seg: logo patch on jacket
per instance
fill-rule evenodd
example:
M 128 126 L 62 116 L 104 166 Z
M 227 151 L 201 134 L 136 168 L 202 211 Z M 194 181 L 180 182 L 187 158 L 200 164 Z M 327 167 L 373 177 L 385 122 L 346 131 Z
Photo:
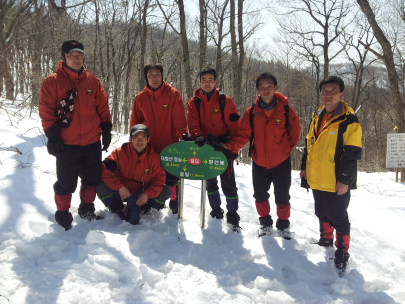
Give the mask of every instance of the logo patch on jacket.
M 214 114 L 219 114 L 220 110 L 221 109 L 214 109 Z
M 149 170 L 151 169 L 148 168 L 144 170 L 144 174 L 149 174 Z
M 87 89 L 87 94 L 89 95 L 93 95 L 93 89 Z
M 328 132 L 328 133 L 332 135 L 335 135 L 335 131 L 331 130 Z
M 262 113 L 258 112 L 253 113 L 256 115 L 260 115 Z
M 281 125 L 282 119 L 276 119 L 276 125 Z
M 167 104 L 163 104 L 162 107 L 163 105 L 163 110 L 168 110 L 169 109 L 169 105 Z

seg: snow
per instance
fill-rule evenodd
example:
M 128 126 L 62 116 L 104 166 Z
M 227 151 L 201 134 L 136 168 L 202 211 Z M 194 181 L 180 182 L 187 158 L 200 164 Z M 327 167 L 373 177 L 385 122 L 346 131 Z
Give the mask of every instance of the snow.
M 36 113 L 28 117 L 24 109 L 3 99 L 0 109 L 0 304 L 13 303 L 405 303 L 405 244 L 402 230 L 405 213 L 405 184 L 395 183 L 395 172 L 373 173 L 358 172 L 358 190 L 353 191 L 349 209 L 351 232 L 350 264 L 346 275 L 340 279 L 333 267 L 334 248 L 322 248 L 312 244 L 319 236 L 317 219 L 314 214 L 312 194 L 299 187 L 298 171 L 292 171 L 293 184 L 291 188 L 291 231 L 296 232 L 293 240 L 284 240 L 275 234 L 257 239 L 258 217 L 254 204 L 250 165 L 235 166 L 240 199 L 239 208 L 242 234 L 234 234 L 225 222 L 210 217 L 207 202 L 205 230 L 200 228 L 200 182 L 185 180 L 184 218 L 182 222 L 166 208 L 161 211 L 154 210 L 141 218 L 140 225 L 134 226 L 109 213 L 97 198 L 95 204 L 97 210 L 105 219 L 91 222 L 81 219 L 77 213 L 79 202 L 78 189 L 73 196 L 71 211 L 74 218 L 72 230 L 66 231 L 55 222 L 54 215 L 56 210 L 52 185 L 55 181 L 55 158 L 47 153 L 40 121 Z M 110 149 L 120 146 L 128 137 L 114 135 L 117 140 Z M 271 188 L 271 215 L 276 218 L 273 192 Z M 221 195 L 224 206 L 225 198 Z

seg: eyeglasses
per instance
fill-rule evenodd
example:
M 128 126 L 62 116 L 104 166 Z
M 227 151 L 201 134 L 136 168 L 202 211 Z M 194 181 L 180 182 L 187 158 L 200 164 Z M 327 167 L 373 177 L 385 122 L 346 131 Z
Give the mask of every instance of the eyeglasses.
M 75 60 L 80 59 L 84 57 L 84 54 L 79 52 L 79 53 L 75 55 L 71 54 L 65 54 L 65 57 L 70 59 Z
M 215 81 L 215 79 L 201 79 L 201 82 L 204 83 L 214 83 Z

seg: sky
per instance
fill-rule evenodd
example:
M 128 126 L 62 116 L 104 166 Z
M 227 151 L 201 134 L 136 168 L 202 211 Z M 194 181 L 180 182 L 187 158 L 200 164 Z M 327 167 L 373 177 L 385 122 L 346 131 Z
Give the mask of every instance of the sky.
M 405 184 L 395 183 L 395 172 L 372 173 L 358 172 L 358 190 L 353 191 L 348 211 L 351 223 L 351 257 L 346 275 L 340 278 L 333 267 L 334 248 L 324 248 L 311 244 L 319 239 L 318 220 L 314 214 L 312 194 L 299 186 L 298 171 L 292 171 L 291 204 L 291 229 L 295 234 L 293 240 L 284 240 L 275 231 L 269 236 L 257 238 L 259 223 L 254 201 L 250 165 L 235 165 L 242 233 L 234 233 L 224 220 L 212 219 L 209 215 L 210 208 L 207 203 L 205 229 L 200 228 L 200 181 L 185 180 L 184 216 L 182 222 L 166 208 L 161 211 L 154 210 L 142 217 L 139 225 L 134 226 L 109 213 L 97 198 L 95 203 L 96 213 L 103 215 L 106 219 L 90 222 L 78 217 L 79 194 L 74 192 L 72 202 L 73 228 L 67 232 L 55 222 L 54 214 L 56 210 L 52 185 L 55 181 L 55 158 L 47 153 L 40 121 L 36 112 L 29 118 L 29 110 L 21 107 L 22 101 L 11 102 L 0 99 L 0 303 L 252 303 L 405 303 L 405 245 L 402 234 L 403 222 L 405 215 Z M 125 135 L 115 133 L 110 152 L 128 139 Z M 271 216 L 276 219 L 273 187 L 270 191 Z M 223 207 L 225 199 L 221 192 Z

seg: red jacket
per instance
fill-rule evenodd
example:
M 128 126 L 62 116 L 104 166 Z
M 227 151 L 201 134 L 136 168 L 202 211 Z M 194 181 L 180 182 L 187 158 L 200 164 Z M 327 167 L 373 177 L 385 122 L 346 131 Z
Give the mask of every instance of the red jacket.
M 180 95 L 178 91 L 163 81 L 162 85 L 158 90 L 154 91 L 145 86 L 144 90 L 136 95 L 133 105 L 130 123 L 130 129 L 136 124 L 143 124 L 148 127 L 150 135 L 150 144 L 158 154 L 166 147 L 182 139 L 183 135 L 188 133 L 184 106 Z
M 289 133 L 287 133 L 285 119 L 285 113 L 284 106 L 288 104 L 288 98 L 276 91 L 275 93 L 277 104 L 269 120 L 264 112 L 259 106 L 258 101 L 260 95 L 256 98 L 253 116 L 254 134 L 252 154 L 253 161 L 258 165 L 268 169 L 276 167 L 287 159 L 299 140 L 301 130 L 298 116 L 290 106 L 289 111 Z M 250 140 L 252 131 L 249 118 L 251 106 L 245 112 L 242 118 L 237 134 L 227 145 L 229 150 L 235 153 L 245 145 Z
M 114 161 L 117 165 L 117 170 L 113 172 L 108 169 L 103 162 L 102 169 L 101 180 L 109 187 L 113 190 L 118 191 L 123 185 L 132 193 L 144 187 L 144 193 L 150 198 L 158 197 L 161 192 L 165 183 L 166 174 L 160 163 L 160 156 L 154 152 L 153 148 L 148 144 L 145 152 L 140 157 L 130 142 L 128 142 L 123 144 L 120 148 L 115 149 L 105 160 L 109 160 Z
M 45 79 L 40 89 L 39 114 L 42 120 L 43 129 L 46 130 L 57 123 L 57 115 L 60 103 L 66 93 L 70 88 L 74 88 L 77 92 L 77 96 L 74 102 L 74 108 L 70 124 L 68 128 L 59 128 L 59 134 L 64 144 L 85 146 L 91 144 L 100 140 L 101 134 L 100 122 L 111 121 L 111 117 L 108 104 L 108 98 L 98 78 L 84 70 L 83 72 L 79 74 L 67 69 L 64 65 L 62 60 L 60 61 L 56 72 Z
M 194 92 L 193 97 L 189 100 L 187 108 L 187 114 L 188 126 L 191 136 L 196 138 L 201 135 L 207 138 L 208 134 L 211 134 L 217 137 L 229 133 L 231 137 L 236 135 L 239 124 L 239 120 L 233 122 L 229 120 L 229 115 L 232 113 L 238 114 L 236 107 L 232 99 L 227 95 L 225 99 L 224 120 L 222 120 L 222 115 L 219 104 L 219 89 L 215 87 L 215 91 L 208 101 L 207 95 L 202 93 L 200 88 Z M 199 114 L 194 102 L 194 96 L 198 97 L 200 100 L 200 112 Z

